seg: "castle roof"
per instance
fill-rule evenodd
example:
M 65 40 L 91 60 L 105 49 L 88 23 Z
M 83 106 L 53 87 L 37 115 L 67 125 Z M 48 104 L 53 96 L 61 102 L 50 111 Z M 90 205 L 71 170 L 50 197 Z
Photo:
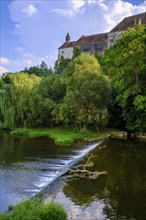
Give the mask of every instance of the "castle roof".
M 58 49 L 62 49 L 67 48 L 74 47 L 74 46 L 76 42 L 77 41 L 74 41 L 70 42 L 66 42 L 59 47 Z
M 135 27 L 136 24 L 145 24 L 146 26 L 146 12 L 145 12 L 143 13 L 142 13 L 134 15 L 127 17 L 126 17 L 109 32 L 110 33 L 124 31 L 128 28 L 131 27 Z M 107 39 L 107 37 L 108 33 L 100 33 L 102 34 L 87 35 L 89 36 L 82 35 L 77 41 L 67 42 L 66 42 L 57 49 L 62 49 L 69 48 L 83 44 L 89 43 L 93 43 L 103 41 Z M 67 37 L 70 37 L 68 32 Z
M 82 35 L 76 42 L 75 45 L 79 45 L 81 43 L 95 42 L 98 41 L 98 42 L 101 41 L 106 40 L 107 36 L 107 33 L 102 33 L 100 34 L 90 35 L 86 36 Z
M 82 42 L 82 44 L 84 43 L 102 41 L 107 39 L 107 33 L 100 33 L 102 34 L 89 35 L 87 36 L 83 35 L 76 41 L 70 42 L 66 42 L 57 49 L 60 49 L 68 48 L 80 45 Z
M 146 24 L 146 12 L 143 13 L 142 13 L 135 15 L 124 18 L 121 22 L 112 29 L 109 33 L 111 33 L 120 31 L 124 31 L 128 28 L 131 27 L 135 27 L 135 25 L 139 23 L 139 19 L 141 24 Z

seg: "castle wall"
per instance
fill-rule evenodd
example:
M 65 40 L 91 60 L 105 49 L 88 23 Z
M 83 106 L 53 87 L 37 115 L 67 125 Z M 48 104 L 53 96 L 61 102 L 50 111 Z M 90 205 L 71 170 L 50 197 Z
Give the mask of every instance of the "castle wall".
M 115 43 L 120 36 L 123 32 L 124 31 L 118 31 L 116 32 L 108 33 L 108 38 L 107 42 L 108 46 L 109 47 L 115 44 Z
M 72 59 L 73 57 L 73 47 L 68 47 L 70 48 L 63 48 L 58 50 L 58 57 L 59 59 L 62 55 L 65 59 L 69 58 L 67 59 Z

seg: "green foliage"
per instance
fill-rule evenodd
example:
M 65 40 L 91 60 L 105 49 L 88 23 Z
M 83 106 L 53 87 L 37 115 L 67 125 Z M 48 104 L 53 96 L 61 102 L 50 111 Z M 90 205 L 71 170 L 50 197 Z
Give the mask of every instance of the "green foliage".
M 55 62 L 54 73 L 57 74 L 62 75 L 65 68 L 67 68 L 68 64 L 73 61 L 70 60 L 72 59 L 66 59 L 62 56 L 61 55 L 60 59 Z
M 29 101 L 33 88 L 39 83 L 40 79 L 40 78 L 34 75 L 30 75 L 23 73 L 17 73 L 15 74 L 11 74 L 7 76 L 2 77 L 2 83 L 3 83 L 0 89 L 0 112 L 3 118 L 3 123 L 5 128 L 13 128 L 17 126 L 24 126 L 28 115 L 30 110 L 29 105 Z
M 97 130 L 99 125 L 105 126 L 107 124 L 108 118 L 107 106 L 109 105 L 110 97 L 110 83 L 107 77 L 102 74 L 99 63 L 95 57 L 85 53 L 83 53 L 72 60 L 74 61 L 67 60 L 61 57 L 57 66 L 59 75 L 54 74 L 47 77 L 38 77 L 32 74 L 24 73 L 18 73 L 7 75 L 0 80 L 0 91 L 1 95 L 0 102 L 0 120 L 4 127 L 8 128 L 21 127 L 52 127 L 61 124 L 70 124 L 78 130 L 85 130 L 88 125 L 94 124 Z M 43 71 L 47 69 L 46 63 L 42 62 L 39 68 Z
M 146 64 L 145 66 L 146 60 L 146 27 L 142 26 L 143 25 L 139 25 L 134 29 L 130 28 L 122 34 L 122 37 L 117 41 L 115 45 L 111 47 L 105 52 L 104 61 L 102 66 L 105 73 L 108 74 L 111 79 L 112 84 L 113 88 L 117 93 L 116 101 L 122 109 L 122 116 L 126 124 L 127 130 L 134 132 L 139 131 L 143 132 L 146 128 L 146 123 L 144 119 L 145 117 L 145 112 L 144 101 L 146 94 Z M 140 104 L 140 110 L 138 106 L 138 104 Z
M 75 141 L 88 138 L 91 139 L 99 139 L 103 138 L 112 133 L 116 129 L 105 129 L 105 128 L 100 131 L 100 133 L 95 132 L 93 131 L 79 132 L 78 130 L 69 128 L 59 127 L 54 127 L 56 128 L 46 129 L 27 129 L 23 128 L 15 129 L 11 132 L 11 135 L 24 137 L 29 138 L 27 137 L 31 138 L 44 136 L 49 137 L 55 141 L 55 143 L 62 145 L 68 145 L 74 142 Z
M 73 53 L 73 58 L 75 58 L 79 56 L 81 54 L 80 49 L 77 45 L 75 48 L 74 46 Z
M 67 216 L 67 214 L 65 210 L 64 210 L 62 206 L 56 203 L 52 203 L 52 202 L 47 205 L 43 204 L 40 203 L 40 201 L 36 201 L 28 200 L 20 204 L 16 207 L 12 213 L 8 214 L 0 214 L 0 219 L 3 220 L 65 220 Z
M 92 73 L 97 73 L 97 74 L 101 73 L 101 71 L 99 63 L 98 63 L 96 58 L 95 57 L 90 55 L 86 53 L 81 53 L 81 55 L 75 58 L 73 62 L 74 62 L 74 75 L 80 75 L 80 74 L 82 75 Z
M 52 127 L 57 121 L 57 112 L 58 106 L 62 101 L 66 91 L 66 87 L 62 80 L 59 76 L 54 75 L 54 76 L 47 77 L 42 80 L 36 89 L 34 89 L 34 90 L 29 103 L 30 105 L 31 112 L 29 115 L 28 120 L 28 124 L 31 126 L 45 126 L 49 127 L 50 126 Z
M 52 75 L 53 73 L 53 72 L 52 68 L 49 68 L 49 70 L 47 65 L 43 60 L 40 65 L 41 66 L 34 66 L 27 69 L 26 67 L 23 71 L 20 72 L 27 73 L 30 75 L 32 74 L 38 76 L 42 77 L 46 77 Z
M 82 53 L 81 55 L 74 59 L 73 63 L 67 67 L 65 77 L 67 86 L 67 90 L 66 94 L 64 98 L 64 102 L 60 105 L 59 112 L 60 120 L 67 124 L 72 124 L 72 126 L 77 128 L 80 130 L 86 130 L 87 125 L 94 124 L 98 132 L 98 125 L 106 125 L 108 117 L 107 111 L 107 107 L 110 101 L 110 85 L 108 79 L 103 75 L 102 75 L 100 67 L 97 61 L 94 57 L 87 54 Z
M 10 204 L 8 207 L 9 210 L 11 210 L 15 207 L 14 206 Z
M 43 61 L 42 61 L 40 65 L 40 69 L 45 70 L 49 69 L 48 68 L 47 64 Z

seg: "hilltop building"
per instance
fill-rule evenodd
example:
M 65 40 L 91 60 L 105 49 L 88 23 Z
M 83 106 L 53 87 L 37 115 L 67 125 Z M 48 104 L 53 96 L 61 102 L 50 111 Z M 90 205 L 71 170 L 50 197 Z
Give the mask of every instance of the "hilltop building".
M 121 22 L 114 27 L 109 33 L 104 33 L 86 36 L 82 35 L 77 41 L 71 41 L 70 42 L 71 38 L 68 32 L 66 38 L 66 42 L 63 45 L 58 48 L 58 60 L 62 55 L 66 60 L 66 58 L 71 59 L 73 58 L 73 51 L 74 47 L 78 46 L 81 52 L 86 52 L 90 54 L 97 54 L 97 53 L 102 55 L 103 54 L 105 49 L 114 44 L 119 37 L 126 29 L 130 27 L 134 28 L 137 24 L 142 24 L 146 25 L 146 12 L 145 12 L 143 13 L 142 13 L 124 18 Z
M 69 58 L 67 59 L 72 59 L 73 57 L 73 48 L 75 47 L 75 43 L 77 42 L 73 41 L 75 42 L 70 42 L 70 36 L 68 32 L 66 36 L 66 41 L 62 46 L 58 48 L 58 57 L 59 59 L 62 55 L 65 59 Z
M 119 37 L 126 29 L 130 27 L 133 28 L 138 24 L 145 24 L 146 26 L 146 12 L 144 13 L 142 13 L 128 17 L 125 18 L 111 30 L 108 34 L 108 38 L 107 43 L 108 43 L 108 47 L 114 44 Z
M 98 34 L 86 36 L 83 35 L 76 41 L 75 46 L 78 46 L 79 47 L 81 52 L 87 52 L 91 54 L 95 54 L 98 53 L 102 54 L 107 46 L 107 33 L 101 33 L 103 34 Z

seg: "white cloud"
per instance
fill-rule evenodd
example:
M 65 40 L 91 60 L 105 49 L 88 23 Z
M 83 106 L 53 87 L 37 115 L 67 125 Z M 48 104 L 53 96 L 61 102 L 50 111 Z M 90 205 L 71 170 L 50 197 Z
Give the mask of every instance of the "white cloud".
M 77 0 L 79 1 L 75 0 L 70 0 L 70 2 L 74 11 L 77 12 L 85 5 L 85 0 Z
M 143 3 L 139 5 L 134 5 L 128 2 L 120 0 L 116 1 L 112 1 L 108 2 L 107 0 L 104 3 L 100 3 L 99 2 L 99 6 L 103 12 L 102 14 L 103 16 L 103 21 L 105 25 L 105 31 L 109 31 L 121 21 L 122 21 L 122 19 L 128 16 L 130 16 L 134 14 L 140 13 L 145 11 L 144 6 L 145 4 L 146 6 L 146 1 Z M 104 4 L 104 7 L 106 7 L 106 15 L 104 12 L 103 4 Z
M 3 73 L 9 72 L 8 69 L 4 68 L 5 67 L 0 66 L 0 75 L 1 77 Z
M 33 66 L 37 66 L 40 65 L 42 60 L 49 66 L 52 66 L 52 68 L 57 58 L 57 54 L 55 51 L 54 53 L 50 53 L 50 54 L 43 57 L 38 57 L 30 53 L 24 53 L 22 57 L 20 58 L 22 59 L 17 60 L 16 63 L 20 68 L 20 70 L 21 70 L 26 67 L 28 67 L 28 68 Z
M 67 2 L 69 3 L 67 7 L 63 8 L 56 8 L 51 11 L 66 17 L 78 18 L 78 15 L 83 14 L 88 16 L 84 16 L 84 20 L 82 21 L 82 28 L 85 29 L 86 24 L 90 24 L 89 31 L 91 27 L 95 28 L 97 25 L 97 29 L 102 29 L 97 32 L 109 31 L 111 29 L 125 17 L 135 14 L 140 13 L 145 11 L 146 5 L 146 1 L 138 5 L 133 5 L 133 4 L 126 1 L 120 0 L 111 1 L 109 0 L 68 0 Z M 77 29 L 81 28 L 81 27 L 77 27 L 78 24 L 75 25 Z
M 43 57 L 39 57 L 34 55 L 35 54 L 28 53 L 24 53 L 18 58 L 20 59 L 13 60 L 9 60 L 9 62 L 4 62 L 5 61 L 9 59 L 5 58 L 2 58 L 3 61 L 3 66 L 4 67 L 0 66 L 0 71 L 1 75 L 5 72 L 10 72 L 6 69 L 10 69 L 10 71 L 15 72 L 23 70 L 26 66 L 28 68 L 30 67 L 37 66 L 41 64 L 42 60 L 49 66 L 47 67 L 54 67 L 54 64 L 57 58 L 57 53 L 55 52 L 51 53 L 50 54 Z
M 50 11 L 50 12 L 54 12 L 62 15 L 68 17 L 73 17 L 77 15 L 78 14 L 79 14 L 83 13 L 85 8 L 84 7 L 86 3 L 86 1 L 84 0 L 68 0 L 69 5 L 68 8 L 63 9 L 61 8 L 56 8 Z
M 87 0 L 87 1 L 89 5 L 92 4 L 94 4 L 98 2 L 95 0 Z
M 39 65 L 43 57 L 48 66 L 53 66 L 54 62 L 57 58 L 57 48 L 64 42 L 64 38 L 67 32 L 69 32 L 71 36 L 71 40 L 76 40 L 82 35 L 88 35 L 100 33 L 104 32 L 109 31 L 116 25 L 125 17 L 135 14 L 140 13 L 145 11 L 146 5 L 146 1 L 140 4 L 134 5 L 124 0 L 71 0 L 59 1 L 49 0 L 51 1 L 40 0 L 36 1 L 32 0 L 23 1 L 13 0 L 9 5 L 10 16 L 11 20 L 15 26 L 14 30 L 10 33 L 16 38 L 16 42 L 13 49 L 15 55 L 13 56 L 18 58 L 12 58 L 11 62 L 6 64 L 8 66 L 2 65 L 2 66 L 12 71 L 20 70 L 24 68 L 25 66 L 28 67 L 35 65 Z M 21 47 L 17 47 L 18 45 L 22 45 L 30 51 L 31 55 L 25 52 L 27 51 Z M 27 19 L 29 18 L 25 15 L 32 16 L 36 12 L 34 19 Z M 46 59 L 46 54 L 51 54 L 47 57 Z M 54 55 L 53 51 L 56 51 L 56 54 Z
M 100 8 L 104 11 L 108 11 L 108 6 L 104 3 L 102 2 L 97 3 L 99 4 Z
M 28 5 L 30 6 L 28 6 L 22 10 L 25 14 L 26 13 L 30 18 L 33 14 L 35 14 L 39 11 L 31 4 Z
M 10 63 L 10 60 L 6 58 L 0 57 L 0 64 L 3 65 L 3 64 L 6 65 Z

